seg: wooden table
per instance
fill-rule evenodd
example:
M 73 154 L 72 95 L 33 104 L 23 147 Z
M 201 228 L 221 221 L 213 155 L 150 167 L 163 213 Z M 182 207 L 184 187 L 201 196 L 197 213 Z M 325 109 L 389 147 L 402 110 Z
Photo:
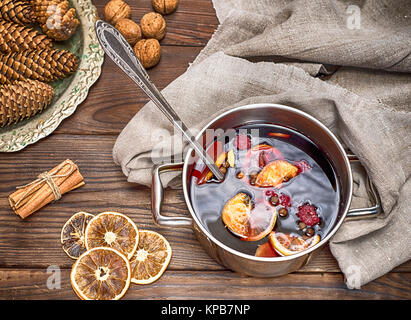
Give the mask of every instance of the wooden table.
M 190 229 L 180 228 L 173 229 L 157 228 L 152 221 L 150 207 L 150 190 L 146 187 L 128 183 L 118 166 L 112 161 L 112 148 L 117 136 L 126 124 L 148 100 L 117 68 L 108 58 L 104 64 L 101 77 L 91 90 L 87 99 L 70 118 L 66 119 L 52 135 L 18 153 L 0 154 L 0 299 L 77 299 L 68 280 L 73 261 L 65 255 L 60 246 L 60 231 L 66 220 L 74 213 L 82 210 L 94 213 L 113 210 L 125 213 L 132 218 L 141 229 L 152 229 L 160 232 L 169 240 L 173 250 L 173 257 L 168 269 L 162 278 L 153 284 L 145 286 L 131 285 L 124 299 L 271 299 L 411 299 L 411 262 L 406 263 L 384 276 L 366 285 L 360 290 L 348 290 L 344 283 L 344 277 L 327 247 L 307 266 L 295 273 L 273 279 L 257 279 L 234 273 L 215 263 L 200 246 Z M 178 12 L 166 17 L 168 33 L 162 42 L 163 52 L 161 63 L 149 72 L 154 82 L 162 89 L 185 71 L 187 67 L 209 40 L 218 24 L 211 0 L 182 0 Z M 74 160 L 79 166 L 85 178 L 86 185 L 65 195 L 57 202 L 47 206 L 24 221 L 15 215 L 8 205 L 7 196 L 13 191 L 15 186 L 25 184 L 39 174 L 67 158 Z M 164 208 L 167 214 L 188 214 L 181 191 L 167 190 Z M 137 21 L 150 9 L 150 0 L 128 0 L 132 7 L 132 17 Z M 53 274 L 50 268 L 58 268 L 61 272 L 61 286 L 54 289 L 47 288 L 47 279 Z M 106 0 L 94 0 L 101 16 Z

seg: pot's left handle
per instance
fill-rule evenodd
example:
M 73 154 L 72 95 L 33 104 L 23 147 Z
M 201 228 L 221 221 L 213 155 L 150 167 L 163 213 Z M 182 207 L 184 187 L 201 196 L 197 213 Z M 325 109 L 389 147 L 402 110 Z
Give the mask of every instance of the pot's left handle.
M 180 226 L 192 226 L 193 222 L 191 218 L 185 217 L 173 217 L 163 216 L 161 213 L 162 204 L 164 196 L 164 192 L 163 187 L 160 176 L 164 172 L 182 170 L 184 163 L 183 162 L 179 163 L 165 164 L 155 166 L 153 169 L 151 195 L 152 211 L 154 222 L 160 226 L 167 226 L 171 227 Z

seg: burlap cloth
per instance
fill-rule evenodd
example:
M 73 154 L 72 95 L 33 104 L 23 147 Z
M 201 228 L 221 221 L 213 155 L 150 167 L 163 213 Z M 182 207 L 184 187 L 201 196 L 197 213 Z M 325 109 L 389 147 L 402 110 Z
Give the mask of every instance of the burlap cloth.
M 283 0 L 213 0 L 220 25 L 210 41 L 186 72 L 164 89 L 163 93 L 193 132 L 221 112 L 235 106 L 261 102 L 278 103 L 296 107 L 316 117 L 331 129 L 348 148 L 359 157 L 380 194 L 384 213 L 376 219 L 358 221 L 346 221 L 330 242 L 330 248 L 345 276 L 348 288 L 356 288 L 386 273 L 411 257 L 410 176 L 411 168 L 410 128 L 411 80 L 411 0 L 342 1 L 326 0 L 287 1 Z M 176 147 L 171 151 L 153 157 L 151 150 L 160 146 L 167 149 L 173 129 L 169 122 L 152 103 L 148 103 L 130 122 L 118 137 L 113 152 L 115 162 L 119 164 L 130 182 L 151 185 L 151 165 L 170 153 L 178 155 L 182 150 Z M 352 208 L 368 205 L 364 184 L 364 176 L 354 171 L 354 197 Z M 165 185 L 171 180 L 172 176 L 166 176 Z M 321 79 L 321 75 L 328 74 L 326 81 Z

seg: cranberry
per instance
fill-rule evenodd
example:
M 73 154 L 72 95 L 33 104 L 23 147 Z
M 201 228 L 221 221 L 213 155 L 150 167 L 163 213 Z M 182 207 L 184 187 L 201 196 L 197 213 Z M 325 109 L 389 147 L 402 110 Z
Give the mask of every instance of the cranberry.
M 291 207 L 291 200 L 290 196 L 289 196 L 285 194 L 281 194 L 279 198 L 280 200 L 280 204 L 284 207 Z
M 295 161 L 293 164 L 298 168 L 298 174 L 303 173 L 311 169 L 311 167 L 307 161 L 303 160 L 299 161 Z
M 274 196 L 272 195 L 276 195 L 273 190 L 266 190 L 265 195 L 269 197 Z
M 234 142 L 235 147 L 239 150 L 247 150 L 251 148 L 251 139 L 248 135 L 242 134 L 238 134 Z
M 308 226 L 312 226 L 317 224 L 321 221 L 320 220 L 316 211 L 316 207 L 313 205 L 307 203 L 303 205 L 298 207 L 298 213 L 296 214 L 302 222 L 303 222 Z

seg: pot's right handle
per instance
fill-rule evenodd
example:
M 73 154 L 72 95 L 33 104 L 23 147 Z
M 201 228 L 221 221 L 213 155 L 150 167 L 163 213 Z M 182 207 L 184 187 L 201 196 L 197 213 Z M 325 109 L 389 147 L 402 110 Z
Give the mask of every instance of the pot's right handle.
M 352 209 L 348 211 L 347 218 L 351 220 L 358 219 L 371 218 L 375 217 L 381 213 L 381 205 L 379 196 L 377 191 L 374 185 L 371 181 L 367 175 L 367 186 L 366 186 L 368 194 L 370 198 L 373 203 L 373 206 L 366 208 Z M 357 156 L 349 154 L 347 155 L 350 162 L 358 162 L 360 161 Z
M 185 217 L 173 217 L 163 216 L 161 213 L 162 204 L 164 196 L 164 192 L 163 187 L 160 176 L 162 172 L 182 170 L 184 163 L 183 162 L 179 163 L 165 164 L 155 166 L 153 169 L 152 182 L 151 194 L 152 212 L 154 222 L 160 226 L 173 226 L 171 227 L 180 226 L 190 226 L 191 228 L 193 222 L 191 218 Z

